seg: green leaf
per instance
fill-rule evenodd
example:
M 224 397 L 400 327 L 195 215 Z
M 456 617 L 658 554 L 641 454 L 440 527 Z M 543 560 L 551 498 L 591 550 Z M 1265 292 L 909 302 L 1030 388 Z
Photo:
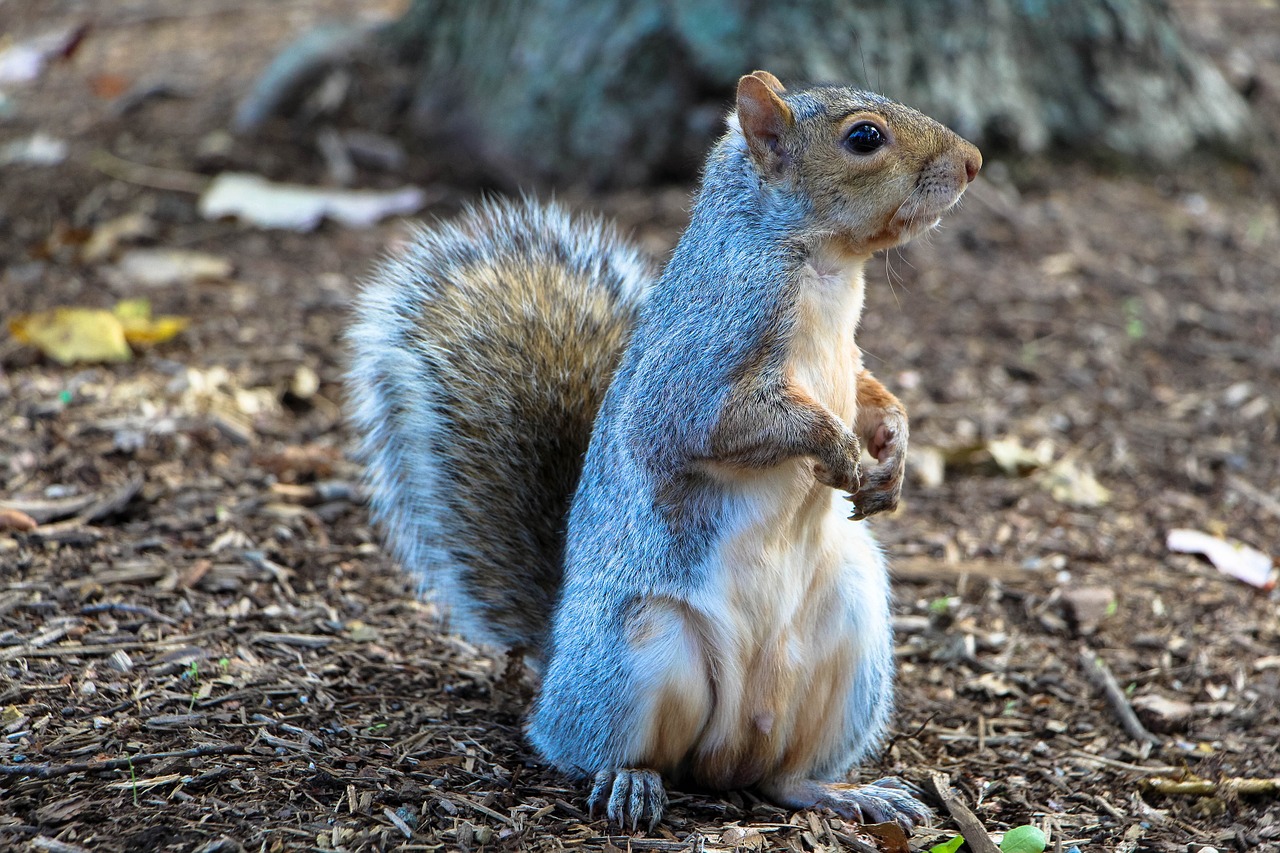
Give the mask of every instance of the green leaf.
M 929 849 L 928 853 L 954 853 L 963 844 L 965 840 L 963 836 L 957 836 L 949 840 L 936 845 Z
M 1005 833 L 1000 844 L 1000 850 L 1004 853 L 1043 853 L 1047 845 L 1047 838 L 1044 832 L 1036 826 L 1024 825 L 1015 828 Z

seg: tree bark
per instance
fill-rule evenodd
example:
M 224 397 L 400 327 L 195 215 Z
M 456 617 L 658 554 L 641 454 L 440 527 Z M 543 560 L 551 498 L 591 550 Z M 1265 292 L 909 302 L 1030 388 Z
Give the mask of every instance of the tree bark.
M 401 57 L 416 64 L 415 124 L 430 135 L 463 140 L 467 150 L 506 172 L 558 181 L 627 185 L 692 174 L 716 132 L 737 77 L 758 67 L 770 70 L 786 83 L 839 82 L 868 88 L 920 108 L 981 145 L 1031 152 L 1059 146 L 1082 152 L 1171 161 L 1199 144 L 1238 145 L 1248 136 L 1247 105 L 1211 64 L 1190 51 L 1166 0 L 819 0 L 798 4 L 749 0 L 415 0 L 403 18 L 383 34 Z

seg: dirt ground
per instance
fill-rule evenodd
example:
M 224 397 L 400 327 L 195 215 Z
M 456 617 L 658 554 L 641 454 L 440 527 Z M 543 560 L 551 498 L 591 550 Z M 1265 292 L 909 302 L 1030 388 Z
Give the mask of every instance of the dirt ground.
M 0 316 L 146 297 L 157 312 L 192 318 L 187 331 L 123 364 L 61 367 L 11 338 L 0 339 L 0 498 L 36 517 L 36 530 L 0 529 L 0 849 L 67 850 L 839 849 L 856 830 L 825 814 L 784 812 L 749 795 L 674 791 L 670 818 L 649 838 L 620 838 L 584 813 L 585 791 L 539 765 L 520 734 L 532 681 L 438 630 L 435 614 L 382 552 L 354 487 L 360 473 L 344 454 L 341 330 L 360 277 L 405 223 L 298 235 L 198 217 L 194 187 L 228 168 L 313 184 L 327 179 L 313 127 L 279 125 L 257 140 L 224 135 L 236 101 L 284 40 L 325 19 L 355 14 L 339 0 L 197 3 L 0 0 L 0 40 L 91 22 L 76 51 L 27 87 L 9 89 L 0 120 L 0 145 L 42 132 L 70 145 L 62 165 L 0 165 Z M 991 158 L 965 204 L 934 237 L 889 256 L 872 273 L 862 342 L 874 370 L 911 411 L 913 478 L 900 512 L 873 522 L 895 563 L 899 696 L 892 743 L 864 773 L 922 781 L 943 773 L 992 834 L 1027 822 L 1049 827 L 1057 849 L 1184 851 L 1193 842 L 1228 850 L 1280 850 L 1280 794 L 1243 794 L 1233 780 L 1280 778 L 1280 599 L 1165 546 L 1169 530 L 1191 527 L 1276 554 L 1280 531 L 1280 182 L 1273 159 L 1234 165 L 1197 156 L 1161 169 L 1101 172 L 1077 163 Z M 1188 4 L 1198 42 L 1249 88 L 1272 147 L 1280 120 L 1280 14 L 1271 3 Z M 688 187 L 600 196 L 561 194 L 570 205 L 613 215 L 659 258 L 679 235 Z M 207 252 L 234 265 L 210 280 L 146 286 L 121 272 L 122 257 L 139 245 Z M 444 181 L 448 166 L 413 148 L 401 171 L 359 170 L 359 186 L 423 185 L 444 216 L 476 192 Z M 1132 735 L 1088 674 L 1100 658 L 1154 733 L 1149 743 Z M 1159 777 L 1216 782 L 1214 791 L 1189 796 L 1158 791 Z M 96 254 L 87 247 L 123 216 L 142 226 Z M 912 839 L 913 850 L 946 840 L 957 827 L 947 815 Z

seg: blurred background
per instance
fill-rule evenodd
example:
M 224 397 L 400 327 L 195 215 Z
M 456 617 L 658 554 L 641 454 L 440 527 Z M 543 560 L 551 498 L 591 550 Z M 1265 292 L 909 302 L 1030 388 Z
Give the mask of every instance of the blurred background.
M 434 617 L 381 552 L 361 504 L 343 416 L 341 332 L 361 276 L 421 218 L 447 217 L 485 193 L 531 192 L 613 218 L 660 264 L 680 235 L 702 156 L 720 131 L 737 76 L 764 67 L 789 84 L 836 81 L 876 90 L 941 119 L 984 149 L 983 173 L 939 231 L 872 264 L 860 341 L 871 369 L 906 403 L 912 420 L 911 478 L 902 510 L 874 523 L 898 569 L 899 735 L 876 771 L 950 773 L 993 831 L 1035 820 L 1085 849 L 1186 850 L 1188 841 L 1246 850 L 1280 844 L 1275 798 L 1176 797 L 1145 786 L 1155 768 L 1215 781 L 1280 775 L 1280 618 L 1272 564 L 1280 534 L 1280 9 L 1273 0 L 976 0 L 773 3 L 738 0 L 485 3 L 460 0 L 205 0 L 0 0 L 0 615 L 0 785 L 7 786 L 0 841 L 48 838 L 90 849 L 203 849 L 384 848 L 391 844 L 600 849 L 602 828 L 574 811 L 581 794 L 535 764 L 519 736 L 527 683 L 511 685 L 492 660 L 425 627 Z M 821 829 L 744 796 L 678 799 L 664 843 L 718 845 L 737 822 L 780 849 L 823 849 Z M 1132 738 L 1091 686 L 1081 653 L 1105 659 L 1155 739 Z M 24 778 L 15 767 L 184 752 L 118 769 Z

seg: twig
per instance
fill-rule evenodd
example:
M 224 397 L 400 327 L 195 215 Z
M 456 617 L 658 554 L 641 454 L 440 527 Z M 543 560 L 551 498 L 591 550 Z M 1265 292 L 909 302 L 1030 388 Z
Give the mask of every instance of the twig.
M 1096 764 L 1147 776 L 1172 774 L 1180 772 L 1183 768 L 1170 765 L 1143 766 L 1096 755 L 1079 750 L 1071 750 L 1069 754 L 1073 757 L 1088 763 Z
M 83 606 L 80 611 L 81 615 L 94 615 L 105 612 L 119 613 L 142 616 L 171 625 L 177 624 L 176 620 L 148 606 L 121 602 L 108 602 Z
M 140 763 L 173 758 L 191 758 L 216 755 L 241 755 L 249 753 L 245 747 L 238 745 L 207 745 L 186 750 L 139 754 L 120 759 L 113 759 L 57 765 L 47 763 L 23 765 L 0 764 L 0 776 L 19 777 L 29 776 L 41 779 L 49 779 L 82 772 L 86 773 L 125 769 Z
M 35 647 L 27 645 L 7 648 L 0 651 L 0 662 L 22 657 L 38 658 L 61 657 L 76 655 L 94 656 L 99 655 L 109 655 L 118 650 L 128 651 L 143 650 L 161 651 L 180 648 L 187 644 L 187 638 L 176 638 L 172 640 L 158 641 L 136 641 L 100 644 L 63 644 L 48 648 Z
M 1221 794 L 1234 795 L 1273 795 L 1280 794 L 1280 778 L 1247 778 L 1231 777 L 1218 782 L 1202 779 L 1176 779 L 1158 776 L 1142 780 L 1142 785 L 1150 790 L 1169 795 L 1214 796 Z
M 123 511 L 130 501 L 137 495 L 144 483 L 144 479 L 140 477 L 133 477 L 111 493 L 102 496 L 78 516 L 79 520 L 88 523 L 93 523 Z
M 833 831 L 832 834 L 843 846 L 847 850 L 853 851 L 853 853 L 877 853 L 877 848 L 850 835 L 843 832 Z
M 104 150 L 97 150 L 90 155 L 90 166 L 112 178 L 134 184 L 155 189 L 201 194 L 212 180 L 205 176 L 195 173 L 134 163 L 118 157 Z
M 470 807 L 475 810 L 509 825 L 514 825 L 514 822 L 510 816 L 505 815 L 482 804 L 474 801 L 460 794 L 454 793 L 451 799 Z
M 1138 718 L 1121 687 L 1105 662 L 1097 653 L 1085 646 L 1079 652 L 1079 662 L 1089 681 L 1102 692 L 1118 718 L 1123 728 L 1133 739 L 1159 746 L 1161 740 L 1145 728 Z
M 975 853 L 1000 853 L 999 849 L 990 837 L 982 823 L 976 816 L 951 788 L 950 778 L 945 774 L 935 773 L 930 775 L 929 786 L 933 793 L 958 825 L 968 847 Z
M 407 839 L 411 839 L 413 835 L 413 831 L 403 819 L 398 814 L 388 807 L 384 807 L 383 812 L 384 816 L 396 826 L 405 837 Z

